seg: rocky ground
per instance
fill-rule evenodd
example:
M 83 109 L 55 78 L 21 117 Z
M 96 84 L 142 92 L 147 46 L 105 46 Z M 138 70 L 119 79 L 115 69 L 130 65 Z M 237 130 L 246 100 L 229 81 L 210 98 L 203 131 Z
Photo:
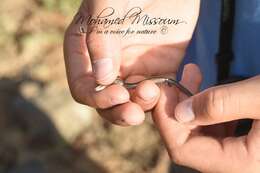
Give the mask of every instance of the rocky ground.
M 15 1 L 1 0 L 0 7 L 0 173 L 78 173 L 158 173 L 167 172 L 169 162 L 156 131 L 149 117 L 145 124 L 138 127 L 124 128 L 113 126 L 99 118 L 94 110 L 78 104 L 73 101 L 70 95 L 66 81 L 62 50 L 63 33 L 65 29 L 79 5 L 80 0 L 19 0 Z

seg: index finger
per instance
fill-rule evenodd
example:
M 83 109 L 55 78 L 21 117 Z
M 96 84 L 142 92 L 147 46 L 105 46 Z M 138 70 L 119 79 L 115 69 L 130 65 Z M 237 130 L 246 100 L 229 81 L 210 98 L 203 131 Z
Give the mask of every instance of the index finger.
M 100 93 L 95 92 L 94 88 L 96 87 L 96 80 L 94 76 L 87 46 L 86 41 L 86 34 L 79 32 L 79 26 L 76 22 L 78 18 L 77 19 L 77 14 L 68 28 L 65 34 L 64 45 L 64 55 L 67 74 L 68 81 L 72 95 L 77 102 L 88 105 L 92 107 L 103 108 L 108 108 L 116 105 L 117 104 L 126 103 L 129 99 L 129 95 L 126 89 L 119 86 L 115 86 Z M 110 92 L 115 90 L 116 87 L 118 92 Z M 84 14 L 87 12 L 83 10 Z

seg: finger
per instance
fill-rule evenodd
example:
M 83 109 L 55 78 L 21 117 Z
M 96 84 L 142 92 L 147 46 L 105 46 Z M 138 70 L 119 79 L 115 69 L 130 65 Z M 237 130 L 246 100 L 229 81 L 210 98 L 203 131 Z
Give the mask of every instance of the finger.
M 86 44 L 86 35 L 79 32 L 79 27 L 76 22 L 78 19 L 77 15 L 76 15 L 71 23 L 65 33 L 64 42 L 64 56 L 67 74 L 68 80 L 70 86 L 70 88 L 72 83 L 73 83 L 81 77 L 86 76 L 91 76 L 92 71 L 91 62 L 89 56 L 89 55 Z
M 75 16 L 73 20 L 66 31 L 65 35 L 64 44 L 64 54 L 67 70 L 68 76 L 70 81 L 74 81 L 75 79 L 87 74 L 88 75 L 92 75 L 93 70 L 91 62 L 90 55 L 97 50 L 97 54 L 103 51 L 103 53 L 107 52 L 106 47 L 102 48 L 94 45 L 96 43 L 95 38 L 96 34 L 93 34 L 93 41 L 90 41 L 90 48 L 87 45 L 86 40 L 91 40 L 92 35 L 89 33 L 93 32 L 87 32 L 88 28 L 90 31 L 95 25 L 88 26 L 88 18 L 91 17 L 95 18 L 98 12 L 98 8 L 100 1 L 84 1 L 81 6 L 78 13 Z M 93 42 L 93 51 L 89 52 L 88 49 L 90 49 Z M 89 34 L 79 32 L 82 30 L 79 28 L 84 28 L 83 31 Z M 100 46 L 107 45 L 107 41 L 104 45 L 100 41 Z M 109 68 L 110 65 L 108 65 L 105 70 Z M 103 62 L 104 65 L 108 62 Z M 102 10 L 100 6 L 100 13 Z M 118 53 L 120 51 L 114 51 Z M 99 42 L 98 40 L 97 38 L 97 42 Z M 117 48 L 117 46 L 114 47 Z
M 175 114 L 175 107 L 178 103 L 180 99 L 182 100 L 188 97 L 176 88 L 165 87 L 161 89 L 161 95 L 157 105 L 154 111 L 153 116 L 156 125 L 157 125 L 169 151 L 174 150 L 183 144 L 187 139 L 191 132 L 190 130 L 194 127 L 185 126 L 177 122 L 174 116 Z M 192 92 L 195 93 L 198 91 L 202 78 L 199 68 L 195 64 L 190 64 L 185 66 L 183 73 L 183 76 L 181 82 L 184 86 Z
M 219 140 L 209 137 L 198 136 L 191 138 L 191 131 L 183 124 L 177 122 L 172 115 L 174 115 L 174 107 L 177 103 L 177 91 L 175 92 L 171 89 L 167 91 L 165 88 L 161 90 L 161 94 L 160 99 L 154 111 L 153 115 L 154 121 L 166 145 L 170 158 L 176 163 L 180 165 L 187 166 L 193 168 L 202 172 L 209 172 L 223 170 L 223 163 L 224 155 L 223 155 L 221 142 Z M 226 162 L 230 160 L 225 160 Z M 229 157 L 226 158 L 230 159 Z
M 73 97 L 77 102 L 94 107 L 99 108 L 108 108 L 129 101 L 129 95 L 126 89 L 119 86 L 113 86 L 111 89 L 110 87 L 103 91 L 98 93 L 93 89 L 96 87 L 96 83 L 95 79 L 92 74 L 92 68 L 90 59 L 86 44 L 86 34 L 79 33 L 79 21 L 81 13 L 78 13 L 75 17 L 65 33 L 64 46 L 64 55 L 67 73 L 68 80 L 71 92 Z M 85 9 L 84 2 L 79 10 L 85 15 L 87 15 Z M 113 91 L 110 93 L 108 92 Z
M 93 69 L 93 73 L 98 84 L 107 85 L 111 84 L 117 77 L 119 75 L 120 63 L 120 43 L 116 36 L 105 36 L 101 34 L 100 35 L 93 32 L 87 36 L 87 43 L 89 52 L 91 59 Z
M 160 95 L 160 89 L 154 82 L 147 80 L 142 82 L 134 89 L 130 89 L 131 100 L 141 106 L 144 111 L 146 111 L 150 110 L 154 107 L 158 100 Z M 140 81 L 145 79 L 145 77 L 139 76 L 133 76 L 129 78 L 128 77 L 127 82 L 133 82 Z
M 94 79 L 91 77 L 84 76 L 75 82 L 71 85 L 71 89 L 72 95 L 77 102 L 96 108 L 105 109 L 110 108 L 117 105 L 125 103 L 130 101 L 130 97 L 128 91 L 122 86 L 118 85 L 114 85 L 110 86 L 99 92 L 96 92 L 95 89 L 96 84 Z
M 199 90 L 202 80 L 202 75 L 200 70 L 198 66 L 194 64 L 188 64 L 184 66 L 184 68 L 181 81 L 179 82 L 188 89 L 191 93 L 195 94 L 199 92 Z M 194 132 L 192 133 L 196 133 L 200 132 L 200 130 L 201 128 L 196 125 L 193 125 L 189 128 Z M 179 92 L 179 102 L 184 100 L 188 98 L 189 97 L 185 94 L 181 92 Z M 178 121 L 178 114 L 175 114 L 175 117 Z
M 177 96 L 178 91 L 175 88 L 174 90 L 164 86 L 161 90 L 161 94 L 160 99 L 152 115 L 155 123 L 166 145 L 170 157 L 175 163 L 193 168 L 202 172 L 225 172 L 226 170 L 230 170 L 230 172 L 236 172 L 240 169 L 238 165 L 242 164 L 240 158 L 245 158 L 247 160 L 247 153 L 245 150 L 245 143 L 243 138 L 227 138 L 222 141 L 211 137 L 203 136 L 192 135 L 192 132 L 189 127 L 184 124 L 177 122 L 172 115 L 174 115 L 174 108 L 178 101 Z M 233 158 L 231 164 L 230 162 L 230 158 Z M 242 169 L 248 170 L 248 168 L 244 167 Z
M 105 85 L 111 84 L 116 78 L 119 74 L 120 66 L 121 50 L 120 36 L 117 34 L 104 33 L 105 30 L 109 29 L 109 31 L 119 29 L 121 25 L 108 25 L 96 24 L 90 25 L 88 22 L 88 31 L 86 40 L 92 64 L 94 74 L 97 83 Z M 101 0 L 97 1 L 93 0 L 92 1 L 88 1 L 87 8 L 90 14 L 94 17 L 112 16 L 119 17 L 123 14 L 126 3 L 125 1 L 105 0 Z M 101 33 L 96 32 L 101 30 Z
M 260 77 L 256 77 L 249 80 L 244 81 L 212 88 L 205 91 L 186 100 L 178 105 L 176 109 L 176 116 L 180 122 L 185 122 L 183 123 L 191 122 L 200 125 L 207 125 L 214 124 L 236 120 L 249 118 L 252 119 L 259 119 L 260 112 L 259 108 L 260 104 Z
M 65 62 L 68 81 L 72 96 L 77 102 L 91 106 L 96 106 L 95 102 L 93 97 L 89 97 L 94 91 L 95 81 L 91 75 L 92 69 L 90 60 L 86 44 L 86 35 L 78 32 L 80 31 L 76 22 L 78 19 L 77 14 L 71 23 L 65 33 L 64 44 L 64 56 Z
M 185 86 L 191 93 L 195 93 L 194 94 L 199 92 L 200 85 L 202 81 L 202 75 L 200 70 L 198 66 L 194 64 L 186 64 L 184 68 L 182 78 L 180 82 L 183 86 Z M 187 99 L 188 97 L 184 93 L 180 92 L 179 99 L 179 101 L 183 101 Z M 177 114 L 175 113 L 175 117 L 178 121 L 180 119 L 179 114 Z M 175 111 L 179 111 L 177 106 Z M 181 118 L 183 118 L 182 116 Z
M 142 124 L 145 118 L 145 115 L 141 107 L 138 105 L 134 103 L 130 102 L 123 104 L 110 109 L 102 110 L 99 109 L 98 111 L 101 116 L 105 119 L 117 125 L 126 126 L 131 126 L 138 125 Z
M 96 103 L 98 108 L 102 109 L 106 109 L 117 105 L 125 103 L 130 101 L 130 97 L 128 92 L 123 86 L 117 85 L 112 85 L 103 90 L 99 92 L 95 92 L 93 95 L 93 97 Z
M 187 88 L 190 92 L 194 93 L 194 94 L 199 92 L 200 85 L 202 81 L 202 75 L 200 70 L 198 66 L 194 64 L 188 64 L 184 66 L 184 68 L 181 81 L 180 82 L 181 84 Z M 187 99 L 187 96 L 184 94 L 180 92 L 180 101 Z
M 129 94 L 127 90 L 123 87 L 119 85 L 114 85 L 110 86 L 103 90 L 99 92 L 95 92 L 94 89 L 95 84 L 95 80 L 87 77 L 81 78 L 81 80 L 77 81 L 75 89 L 73 93 L 76 97 L 78 102 L 89 105 L 93 107 L 99 108 L 99 111 L 100 115 L 112 123 L 119 125 L 125 126 L 136 125 L 141 124 L 144 120 L 145 116 L 143 111 L 139 105 L 129 102 Z M 105 110 L 100 110 L 101 109 L 107 109 Z
M 175 106 L 177 105 L 178 101 L 178 90 L 175 88 L 166 86 L 162 86 L 161 89 L 160 93 L 160 98 L 152 114 L 153 119 L 155 124 L 159 131 L 165 143 L 170 156 L 175 157 L 171 155 L 175 153 L 170 151 L 174 151 L 186 141 L 190 133 L 190 129 L 183 125 L 179 123 L 175 120 L 174 115 Z

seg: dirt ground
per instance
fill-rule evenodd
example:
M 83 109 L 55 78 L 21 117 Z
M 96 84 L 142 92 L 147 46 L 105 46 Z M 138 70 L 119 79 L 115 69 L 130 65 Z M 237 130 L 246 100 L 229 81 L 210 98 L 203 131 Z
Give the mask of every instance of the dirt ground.
M 169 160 L 158 135 L 148 115 L 145 124 L 137 127 L 124 128 L 113 126 L 99 118 L 94 110 L 78 104 L 73 101 L 70 95 L 66 81 L 62 50 L 63 35 L 66 27 L 80 4 L 80 0 L 1 0 L 0 7 L 0 173 L 18 173 L 22 172 L 31 173 L 143 173 L 160 173 L 167 172 Z

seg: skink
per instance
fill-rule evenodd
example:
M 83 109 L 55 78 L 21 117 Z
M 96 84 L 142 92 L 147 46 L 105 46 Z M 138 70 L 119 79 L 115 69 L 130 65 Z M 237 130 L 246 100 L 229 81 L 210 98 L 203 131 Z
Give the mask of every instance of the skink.
M 159 85 L 160 84 L 166 84 L 170 86 L 174 86 L 176 87 L 182 92 L 186 95 L 190 97 L 194 95 L 190 92 L 190 91 L 177 81 L 175 79 L 162 77 L 152 77 L 134 83 L 130 83 L 126 82 L 119 78 L 116 79 L 113 83 L 113 84 L 117 84 L 123 86 L 128 89 L 133 89 L 137 87 L 140 83 L 146 81 L 146 80 L 150 80 L 154 82 L 154 83 Z M 97 91 L 101 91 L 108 87 L 108 86 L 103 85 L 99 85 L 94 89 Z

